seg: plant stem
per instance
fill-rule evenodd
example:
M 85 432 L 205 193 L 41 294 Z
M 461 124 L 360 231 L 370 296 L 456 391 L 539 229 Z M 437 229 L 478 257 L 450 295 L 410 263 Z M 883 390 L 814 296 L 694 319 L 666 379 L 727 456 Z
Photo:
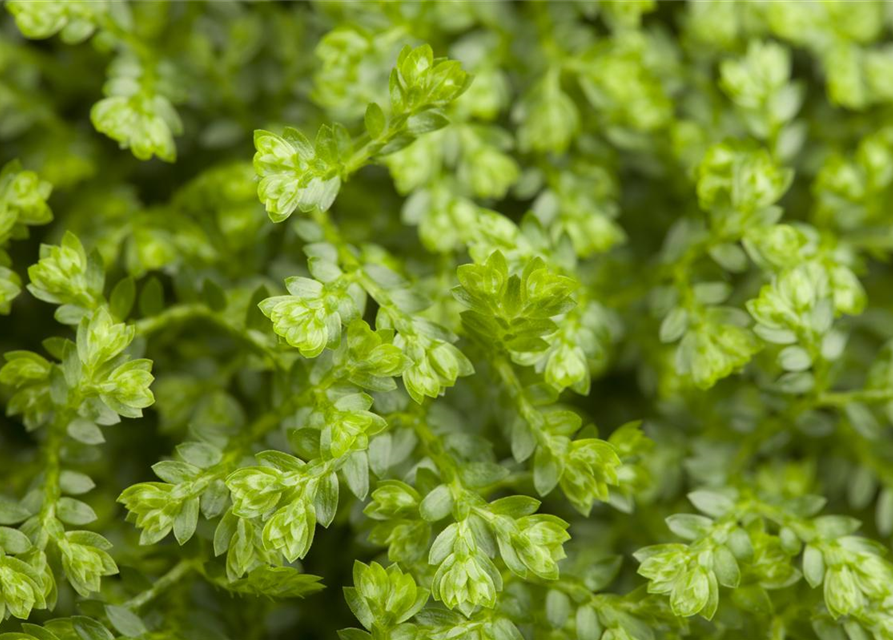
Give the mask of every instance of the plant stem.
M 158 314 L 153 316 L 136 321 L 134 325 L 137 335 L 147 335 L 166 328 L 173 324 L 202 317 L 208 316 L 210 311 L 204 304 L 190 303 L 185 303 L 171 306 Z
M 879 403 L 893 401 L 893 389 L 862 389 L 844 392 L 827 392 L 819 395 L 816 402 L 816 406 L 833 407 L 843 407 L 852 402 L 875 402 Z
M 544 418 L 541 412 L 530 402 L 525 393 L 524 388 L 515 371 L 510 361 L 504 357 L 500 357 L 491 362 L 503 383 L 504 387 L 515 404 L 519 414 L 529 425 L 538 443 L 547 448 L 552 448 L 549 436 L 544 429 Z
M 177 498 L 185 499 L 199 495 L 212 483 L 217 480 L 222 480 L 234 470 L 240 461 L 250 450 L 251 446 L 269 432 L 277 427 L 281 421 L 295 411 L 308 397 L 312 389 L 294 396 L 274 410 L 264 414 L 252 423 L 250 427 L 233 438 L 225 449 L 222 459 L 216 464 L 204 470 L 200 476 L 192 480 L 177 485 Z
M 434 463 L 447 485 L 455 485 L 462 487 L 459 478 L 459 466 L 449 453 L 445 449 L 441 437 L 434 432 L 427 423 L 423 416 L 414 412 L 414 415 L 410 415 L 407 420 L 422 444 L 428 456 Z
M 43 499 L 39 517 L 42 532 L 38 542 L 41 549 L 45 548 L 51 536 L 52 529 L 49 525 L 55 517 L 56 506 L 61 494 L 60 482 L 61 464 L 60 459 L 61 449 L 64 439 L 64 432 L 68 421 L 69 415 L 67 411 L 61 411 L 48 426 L 47 438 L 44 444 L 44 476 L 42 489 Z
M 281 368 L 279 358 L 280 354 L 263 339 L 263 334 L 246 329 L 242 330 L 226 322 L 222 316 L 203 304 L 197 303 L 184 303 L 169 307 L 157 315 L 139 320 L 134 323 L 137 335 L 148 335 L 162 330 L 179 323 L 201 319 L 209 321 L 269 360 L 274 367 Z
M 335 246 L 338 252 L 339 260 L 344 268 L 349 271 L 353 278 L 379 306 L 387 310 L 388 314 L 397 332 L 405 336 L 411 336 L 416 334 L 410 315 L 399 309 L 386 289 L 373 280 L 364 270 L 363 265 L 354 253 L 336 225 L 327 213 L 315 209 L 312 214 L 315 222 L 322 228 L 326 241 Z
M 136 596 L 125 602 L 122 606 L 133 610 L 137 610 L 150 602 L 167 589 L 182 579 L 188 573 L 195 568 L 195 560 L 183 559 L 165 574 L 155 581 L 152 587 L 142 592 Z

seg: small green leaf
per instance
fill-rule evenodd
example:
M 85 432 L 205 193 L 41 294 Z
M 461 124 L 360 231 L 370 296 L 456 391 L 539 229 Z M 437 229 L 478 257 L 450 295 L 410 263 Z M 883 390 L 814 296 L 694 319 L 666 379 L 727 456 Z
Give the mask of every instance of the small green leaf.
M 367 107 L 364 120 L 366 129 L 371 139 L 375 140 L 379 138 L 385 129 L 386 123 L 386 117 L 380 106 L 376 103 L 372 102 Z
M 62 470 L 60 474 L 59 484 L 62 491 L 71 495 L 80 495 L 90 491 L 96 486 L 91 478 L 85 474 L 70 470 Z
M 113 640 L 114 636 L 106 627 L 93 619 L 82 616 L 75 616 L 71 618 L 74 630 L 81 640 Z
M 206 304 L 215 312 L 222 312 L 226 307 L 226 296 L 224 291 L 217 283 L 210 279 L 205 279 L 202 290 L 202 296 Z
M 139 298 L 139 306 L 140 314 L 144 317 L 150 317 L 159 314 L 164 308 L 164 294 L 163 287 L 160 281 L 157 277 L 151 276 L 142 288 Z
M 105 605 L 105 611 L 113 627 L 121 634 L 128 637 L 137 637 L 148 632 L 148 630 L 140 617 L 126 607 L 111 605 Z
M 14 525 L 25 520 L 31 515 L 30 511 L 20 504 L 0 497 L 0 525 Z
M 134 304 L 136 293 L 135 283 L 132 277 L 128 277 L 119 281 L 114 288 L 110 297 L 110 310 L 114 318 L 120 321 L 126 320 Z
M 103 443 L 105 440 L 101 430 L 93 422 L 84 419 L 78 418 L 69 423 L 67 430 L 68 435 L 77 440 L 86 444 L 94 445 Z
M 83 525 L 88 524 L 96 520 L 97 516 L 91 507 L 85 503 L 75 499 L 64 497 L 59 499 L 56 511 L 58 518 L 67 524 L 74 525 Z
M 811 545 L 807 545 L 804 551 L 803 560 L 803 574 L 810 586 L 814 588 L 818 586 L 823 582 L 825 571 L 825 567 L 821 551 Z
M 453 499 L 449 488 L 445 485 L 441 484 L 425 496 L 419 507 L 420 514 L 426 520 L 430 522 L 435 522 L 442 519 L 448 515 L 453 507 Z

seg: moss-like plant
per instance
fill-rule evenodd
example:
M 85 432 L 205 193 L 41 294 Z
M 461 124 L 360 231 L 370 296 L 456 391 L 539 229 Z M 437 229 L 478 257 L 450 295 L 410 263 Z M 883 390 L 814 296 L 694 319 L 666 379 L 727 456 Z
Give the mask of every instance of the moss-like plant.
M 343 640 L 675 640 L 679 638 L 893 640 L 893 564 L 885 557 L 893 532 L 893 117 L 893 15 L 885 2 L 628 1 L 275 3 L 70 0 L 8 0 L 0 30 L 0 394 L 8 416 L 0 426 L 0 640 L 339 638 Z

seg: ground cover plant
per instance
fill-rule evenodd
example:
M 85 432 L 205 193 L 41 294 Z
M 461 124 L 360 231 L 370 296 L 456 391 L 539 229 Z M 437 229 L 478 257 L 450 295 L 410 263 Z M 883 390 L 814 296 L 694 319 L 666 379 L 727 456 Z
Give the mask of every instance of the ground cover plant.
M 887 554 L 893 533 L 893 347 L 893 5 L 883 2 L 221 2 L 6 0 L 0 30 L 0 401 L 0 640 L 233 639 L 447 640 L 893 639 L 893 566 Z

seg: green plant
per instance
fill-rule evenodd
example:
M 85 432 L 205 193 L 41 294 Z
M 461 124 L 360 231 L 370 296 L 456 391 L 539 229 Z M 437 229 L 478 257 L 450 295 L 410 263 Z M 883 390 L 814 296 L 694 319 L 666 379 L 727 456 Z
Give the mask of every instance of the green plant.
M 893 291 L 892 13 L 883 1 L 748 2 L 692 1 L 257 3 L 7 0 L 0 30 L 0 391 L 7 416 L 0 426 L 0 640 L 332 638 L 347 640 L 642 640 L 690 638 L 893 640 L 893 563 L 886 557 L 893 530 Z

